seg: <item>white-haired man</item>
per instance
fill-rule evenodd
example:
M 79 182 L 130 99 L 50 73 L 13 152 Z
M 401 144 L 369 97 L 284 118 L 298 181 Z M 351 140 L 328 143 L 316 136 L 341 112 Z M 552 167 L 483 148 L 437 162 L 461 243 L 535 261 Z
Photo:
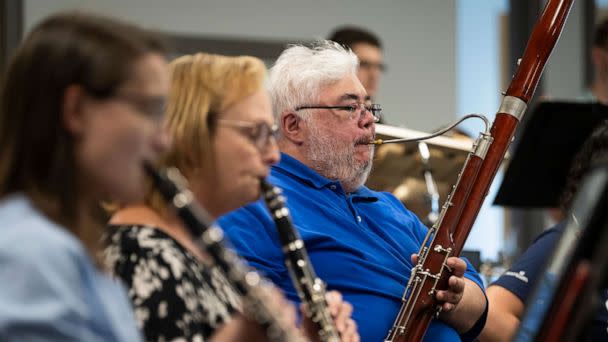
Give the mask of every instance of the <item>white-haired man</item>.
M 381 341 L 387 334 L 401 305 L 401 300 L 412 266 L 411 255 L 418 252 L 427 228 L 391 194 L 372 191 L 363 185 L 371 169 L 374 149 L 370 144 L 374 137 L 379 106 L 372 103 L 356 74 L 358 61 L 354 54 L 335 43 L 324 41 L 313 47 L 293 46 L 283 52 L 271 70 L 269 84 L 274 110 L 280 130 L 278 141 L 282 154 L 280 163 L 274 167 L 269 180 L 284 190 L 295 223 L 304 241 L 312 262 L 319 276 L 328 283 L 328 288 L 339 290 L 354 307 L 353 317 L 358 326 L 362 341 Z M 220 219 L 220 224 L 227 232 L 239 253 L 281 287 L 292 300 L 297 301 L 298 297 L 290 280 L 275 227 L 262 202 L 258 202 L 234 212 Z M 461 258 L 449 258 L 448 265 L 453 268 L 449 291 L 438 291 L 437 298 L 444 304 L 441 318 L 432 323 L 424 339 L 436 341 L 472 340 L 484 325 L 487 305 L 480 278 Z

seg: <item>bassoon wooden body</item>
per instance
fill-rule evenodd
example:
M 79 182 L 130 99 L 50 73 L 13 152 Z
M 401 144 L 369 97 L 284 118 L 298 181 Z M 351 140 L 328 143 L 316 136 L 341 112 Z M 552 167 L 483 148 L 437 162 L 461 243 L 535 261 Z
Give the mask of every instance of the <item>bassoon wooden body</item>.
M 438 315 L 440 308 L 435 296 L 437 291 L 447 289 L 450 272 L 446 264 L 448 258 L 460 254 L 488 190 L 513 137 L 517 126 L 537 86 L 545 65 L 559 37 L 574 0 L 549 0 L 534 28 L 516 72 L 505 94 L 489 134 L 480 135 L 466 161 L 455 185 L 442 208 L 438 221 L 430 228 L 419 252 L 418 262 L 413 268 L 403 296 L 403 304 L 385 341 L 421 341 L 432 319 Z

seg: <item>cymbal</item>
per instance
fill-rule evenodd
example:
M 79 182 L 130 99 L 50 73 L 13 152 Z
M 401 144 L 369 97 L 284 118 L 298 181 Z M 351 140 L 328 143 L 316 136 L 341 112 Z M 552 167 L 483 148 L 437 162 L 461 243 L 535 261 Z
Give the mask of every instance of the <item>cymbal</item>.
M 418 142 L 407 142 L 409 143 L 387 144 L 376 147 L 373 168 L 366 184 L 369 188 L 380 191 L 389 191 L 396 195 L 402 202 L 420 218 L 426 217 L 431 209 L 425 181 L 423 175 L 425 168 L 418 150 Z M 469 137 L 461 138 L 437 137 L 426 141 L 429 149 L 429 165 L 439 193 L 441 205 L 445 200 L 450 190 L 455 183 L 458 175 L 474 142 Z M 377 136 L 382 139 L 407 138 L 428 135 L 426 133 L 385 125 L 377 125 Z
M 425 218 L 431 210 L 431 204 L 426 185 L 423 179 L 411 177 L 405 177 L 401 183 L 391 192 L 410 210 L 416 214 L 421 219 Z M 443 183 L 439 183 L 437 186 L 438 193 L 440 194 L 440 201 L 445 199 L 450 189 L 450 185 Z

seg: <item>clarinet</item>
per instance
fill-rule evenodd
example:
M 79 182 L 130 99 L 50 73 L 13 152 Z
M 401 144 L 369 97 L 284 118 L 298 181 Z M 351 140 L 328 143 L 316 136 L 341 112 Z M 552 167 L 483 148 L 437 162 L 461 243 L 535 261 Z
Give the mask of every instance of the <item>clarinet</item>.
M 261 287 L 265 281 L 259 274 L 247 266 L 236 254 L 226 247 L 226 241 L 222 229 L 212 224 L 211 216 L 196 202 L 192 193 L 187 187 L 187 181 L 175 167 L 160 172 L 145 162 L 144 168 L 158 190 L 163 197 L 175 211 L 191 235 L 196 246 L 209 255 L 214 263 L 229 281 L 235 290 L 242 298 L 247 313 L 246 318 L 260 325 L 264 330 L 269 340 L 273 342 L 287 342 L 304 341 L 303 337 L 297 335 L 293 330 L 286 327 L 280 322 L 266 303 L 269 299 Z
M 264 200 L 269 210 L 277 228 L 285 256 L 285 263 L 288 269 L 294 285 L 302 302 L 307 304 L 307 315 L 317 326 L 320 340 L 326 342 L 340 342 L 340 336 L 336 328 L 325 298 L 326 291 L 324 282 L 316 275 L 301 238 L 292 223 L 289 210 L 285 205 L 285 198 L 281 195 L 282 191 L 261 178 L 260 183 Z

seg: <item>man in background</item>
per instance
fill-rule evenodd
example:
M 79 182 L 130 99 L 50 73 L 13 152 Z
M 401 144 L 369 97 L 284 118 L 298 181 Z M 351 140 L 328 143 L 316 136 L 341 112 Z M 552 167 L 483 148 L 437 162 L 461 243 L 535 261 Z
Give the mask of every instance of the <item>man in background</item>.
M 606 18 L 597 25 L 594 32 L 593 43 L 591 50 L 591 61 L 593 65 L 593 80 L 591 86 L 586 90 L 581 99 L 586 101 L 595 102 L 599 102 L 603 104 L 608 104 L 608 18 Z
M 383 58 L 382 44 L 379 38 L 374 34 L 362 28 L 351 26 L 345 26 L 337 29 L 327 38 L 352 50 L 359 59 L 360 63 L 357 73 L 358 78 L 371 98 L 375 100 L 377 93 L 381 75 L 386 69 Z

